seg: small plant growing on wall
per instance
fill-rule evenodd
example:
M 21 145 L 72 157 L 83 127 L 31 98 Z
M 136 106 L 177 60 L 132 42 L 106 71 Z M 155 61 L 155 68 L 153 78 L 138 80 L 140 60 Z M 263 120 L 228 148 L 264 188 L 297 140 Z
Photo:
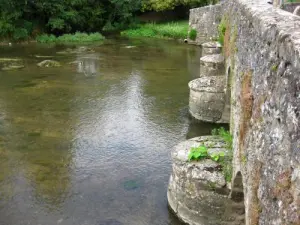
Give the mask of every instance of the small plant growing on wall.
M 219 36 L 218 41 L 223 47 L 224 44 L 225 34 L 227 26 L 227 22 L 225 17 L 223 17 L 218 27 L 218 32 Z
M 189 32 L 189 39 L 193 40 L 194 42 L 196 40 L 197 36 L 197 31 L 195 29 L 191 29 Z
M 195 160 L 197 161 L 205 159 L 210 159 L 214 161 L 219 163 L 222 167 L 222 169 L 226 182 L 230 182 L 232 178 L 232 161 L 233 157 L 232 148 L 232 144 L 233 140 L 232 136 L 229 131 L 225 130 L 225 128 L 221 127 L 222 128 L 212 130 L 212 135 L 217 136 L 219 136 L 225 141 L 227 150 L 226 154 L 226 158 L 224 152 L 217 152 L 210 154 L 209 155 L 208 148 L 213 148 L 213 146 L 206 146 L 203 144 L 199 146 L 195 146 L 191 148 L 188 157 L 189 161 Z
M 188 157 L 190 161 L 193 160 L 197 160 L 210 159 L 217 162 L 224 158 L 225 157 L 225 153 L 223 152 L 214 153 L 210 154 L 208 153 L 208 149 L 205 145 L 201 145 L 197 147 L 192 147 L 191 149 Z
M 226 143 L 228 151 L 229 150 L 233 149 L 232 148 L 233 138 L 229 131 L 228 131 L 224 129 L 226 128 L 222 127 L 218 129 L 213 129 L 212 131 L 212 135 L 217 136 L 221 136 L 224 140 Z

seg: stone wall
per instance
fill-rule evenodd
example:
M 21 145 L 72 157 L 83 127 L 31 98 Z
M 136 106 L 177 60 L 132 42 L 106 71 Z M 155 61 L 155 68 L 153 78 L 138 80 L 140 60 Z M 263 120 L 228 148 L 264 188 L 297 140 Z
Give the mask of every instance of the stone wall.
M 197 44 L 201 44 L 205 40 L 216 37 L 218 22 L 221 18 L 226 28 L 224 39 L 223 53 L 225 57 L 227 84 L 231 91 L 231 115 L 230 128 L 234 138 L 233 149 L 234 153 L 233 168 L 234 175 L 232 183 L 233 191 L 237 186 L 236 181 L 243 181 L 238 186 L 244 189 L 246 219 L 246 225 L 264 224 L 281 225 L 300 225 L 300 219 L 300 17 L 273 6 L 266 1 L 256 0 L 228 0 L 220 5 L 201 8 L 191 10 L 190 21 L 190 27 L 198 30 Z
M 245 199 L 246 225 L 259 224 L 270 224 L 274 225 L 293 224 L 300 224 L 300 92 L 300 18 L 280 9 L 276 9 L 265 1 L 253 0 L 237 0 L 235 1 L 226 1 L 223 6 L 224 10 L 223 20 L 226 25 L 224 51 L 227 67 L 230 71 L 231 85 L 231 128 L 234 138 L 234 174 L 242 174 Z
M 188 38 L 188 42 L 192 44 L 200 45 L 205 42 L 207 41 L 216 39 L 218 35 L 218 25 L 221 19 L 221 14 L 222 8 L 220 4 L 216 4 L 218 5 L 212 5 L 200 8 L 191 9 L 190 11 L 189 24 L 189 30 L 194 29 L 197 31 L 197 35 L 196 40 L 192 40 Z
M 287 3 L 289 4 L 284 4 L 282 5 L 282 9 L 291 13 L 295 12 L 293 11 L 298 7 L 296 6 L 300 6 L 300 3 Z

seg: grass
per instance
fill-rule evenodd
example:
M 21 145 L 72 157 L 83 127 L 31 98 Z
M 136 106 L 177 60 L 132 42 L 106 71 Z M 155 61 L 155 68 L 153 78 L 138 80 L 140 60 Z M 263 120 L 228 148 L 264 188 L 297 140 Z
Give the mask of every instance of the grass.
M 136 28 L 132 29 L 129 29 L 121 32 L 121 36 L 130 37 L 130 38 L 139 37 L 161 38 L 180 39 L 184 39 L 187 37 L 188 33 L 188 22 L 186 21 L 182 21 L 178 22 L 165 23 L 161 24 L 151 23 L 141 25 Z
M 105 39 L 103 35 L 97 32 L 88 34 L 86 33 L 77 32 L 74 34 L 65 34 L 61 36 L 56 37 L 56 36 L 52 34 L 48 35 L 49 34 L 45 34 L 38 36 L 36 40 L 41 43 L 57 43 L 76 42 L 91 42 L 100 41 Z

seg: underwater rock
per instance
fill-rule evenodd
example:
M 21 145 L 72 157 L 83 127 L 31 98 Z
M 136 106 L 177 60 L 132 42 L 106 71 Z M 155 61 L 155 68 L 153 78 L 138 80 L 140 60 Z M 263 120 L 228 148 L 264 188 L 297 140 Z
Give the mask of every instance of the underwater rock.
M 22 60 L 23 59 L 15 58 L 0 58 L 0 63 L 11 62 L 21 62 Z
M 58 62 L 53 60 L 45 60 L 37 64 L 37 66 L 42 67 L 59 67 L 62 65 Z
M 132 190 L 138 188 L 139 186 L 137 182 L 138 181 L 133 180 L 129 180 L 125 182 L 124 182 L 123 186 L 124 184 L 124 189 L 127 190 Z
M 55 56 L 47 56 L 39 55 L 35 55 L 36 58 L 53 58 Z
M 124 224 L 118 221 L 119 220 L 111 219 L 107 219 L 109 220 L 104 220 L 99 222 L 98 225 L 122 225 Z
M 2 67 L 2 69 L 0 70 L 5 71 L 16 70 L 21 69 L 25 67 L 24 65 L 7 65 L 9 66 Z
M 20 69 L 26 67 L 23 65 L 23 61 L 22 59 L 14 58 L 0 58 L 0 64 L 1 70 L 5 71 L 14 70 Z
M 132 46 L 128 45 L 130 46 L 125 46 L 126 49 L 129 49 L 136 48 L 136 46 Z
M 89 53 L 93 53 L 96 51 L 92 49 L 87 47 L 82 46 L 82 47 L 77 48 L 73 49 L 75 48 L 71 49 L 73 48 L 68 48 L 64 51 L 60 51 L 56 53 L 58 54 L 74 54 Z

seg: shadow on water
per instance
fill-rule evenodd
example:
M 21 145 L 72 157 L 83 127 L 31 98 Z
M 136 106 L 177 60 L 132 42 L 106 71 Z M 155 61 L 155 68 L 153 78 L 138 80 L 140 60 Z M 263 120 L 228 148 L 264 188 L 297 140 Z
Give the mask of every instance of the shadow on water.
M 209 134 L 213 126 L 209 124 L 197 124 L 189 119 L 187 109 L 189 92 L 187 83 L 199 73 L 199 60 L 197 56 L 200 50 L 194 46 L 180 45 L 176 42 L 152 40 L 108 40 L 104 43 L 90 46 L 95 52 L 60 55 L 56 53 L 67 48 L 66 46 L 31 45 L 0 48 L 0 57 L 18 57 L 23 59 L 25 68 L 21 70 L 0 72 L 0 225 L 55 224 L 69 225 L 73 224 L 90 225 L 177 225 L 181 224 L 169 211 L 167 206 L 166 191 L 171 168 L 170 149 L 180 141 L 199 135 Z M 34 55 L 50 56 L 62 64 L 61 68 L 40 68 L 35 65 L 42 60 Z

